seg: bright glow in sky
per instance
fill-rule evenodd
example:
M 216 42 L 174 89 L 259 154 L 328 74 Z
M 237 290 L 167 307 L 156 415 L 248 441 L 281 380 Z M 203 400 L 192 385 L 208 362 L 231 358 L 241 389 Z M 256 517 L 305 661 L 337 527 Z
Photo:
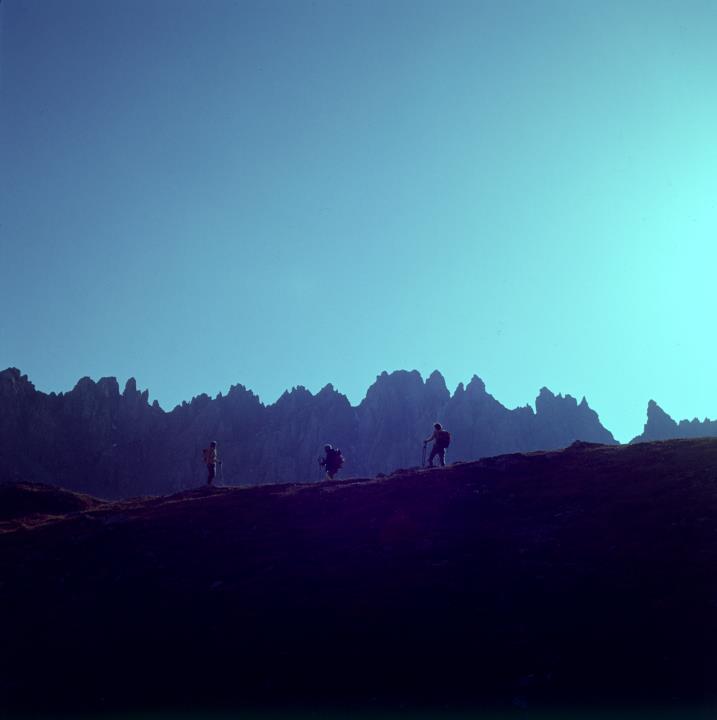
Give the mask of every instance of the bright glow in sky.
M 624 442 L 641 431 L 650 397 L 677 419 L 717 415 L 715 304 L 717 232 L 717 4 L 710 1 L 387 1 L 193 2 L 176 0 L 6 0 L 0 4 L 0 368 L 17 365 L 41 390 L 69 390 L 82 375 L 133 377 L 167 408 L 200 392 L 215 394 L 240 381 L 270 403 L 286 388 L 300 383 L 315 391 L 330 381 L 357 403 L 380 370 L 441 370 L 451 388 L 478 373 L 494 396 L 509 407 L 532 403 L 541 386 L 587 399 L 608 429 Z

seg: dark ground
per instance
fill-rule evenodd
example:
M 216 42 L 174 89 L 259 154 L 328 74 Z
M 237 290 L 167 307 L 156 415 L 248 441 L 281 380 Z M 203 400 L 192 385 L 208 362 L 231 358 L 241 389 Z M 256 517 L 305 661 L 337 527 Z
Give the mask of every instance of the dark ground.
M 0 488 L 0 713 L 153 711 L 232 712 L 246 708 L 277 713 L 277 717 L 332 708 L 338 712 L 419 711 L 431 717 L 481 710 L 522 714 L 564 711 L 572 718 L 603 709 L 656 717 L 657 708 L 684 718 L 717 708 L 717 439 L 700 439 L 625 446 L 578 446 L 559 452 L 504 456 L 430 471 L 402 471 L 384 478 L 261 487 L 202 489 L 170 497 L 107 504 L 47 487 L 19 486 Z

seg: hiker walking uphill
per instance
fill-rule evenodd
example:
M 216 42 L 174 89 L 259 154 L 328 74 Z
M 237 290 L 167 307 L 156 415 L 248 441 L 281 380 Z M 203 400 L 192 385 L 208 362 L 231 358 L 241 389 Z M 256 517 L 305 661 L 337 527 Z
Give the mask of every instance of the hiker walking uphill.
M 326 478 L 332 480 L 334 476 L 342 466 L 344 463 L 344 458 L 339 448 L 334 449 L 329 443 L 324 446 L 325 458 L 319 458 L 319 466 L 326 468 Z
M 437 455 L 440 466 L 445 466 L 445 456 L 446 450 L 450 443 L 450 433 L 442 428 L 441 423 L 435 423 L 433 433 L 423 441 L 424 448 L 430 442 L 434 443 L 429 456 L 427 464 L 428 467 L 433 467 L 433 460 Z
M 216 465 L 222 463 L 218 460 L 217 445 L 216 441 L 211 441 L 209 447 L 203 450 L 203 455 L 204 461 L 207 467 L 208 474 L 207 483 L 210 487 L 212 485 L 216 475 Z

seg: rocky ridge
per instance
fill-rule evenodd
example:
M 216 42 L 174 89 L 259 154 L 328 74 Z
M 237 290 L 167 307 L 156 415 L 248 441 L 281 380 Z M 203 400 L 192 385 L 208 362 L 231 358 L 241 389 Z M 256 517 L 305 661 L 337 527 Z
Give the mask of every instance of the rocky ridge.
M 717 437 L 717 420 L 713 421 L 706 417 L 703 422 L 697 419 L 676 421 L 659 406 L 654 400 L 650 400 L 647 409 L 647 420 L 642 434 L 634 438 L 631 443 L 647 442 L 671 439 L 686 439 L 704 437 Z
M 476 376 L 465 386 L 461 383 L 452 396 L 440 372 L 433 372 L 425 381 L 417 371 L 382 372 L 357 407 L 330 384 L 314 395 L 301 385 L 283 394 L 274 404 L 264 405 L 256 395 L 242 385 L 233 385 L 227 394 L 213 398 L 203 394 L 166 412 L 130 379 L 121 392 L 116 378 L 81 379 L 69 393 L 41 393 L 17 368 L 0 371 L 0 481 L 26 481 L 48 483 L 108 498 L 175 492 L 200 484 L 204 478 L 201 450 L 211 438 L 219 441 L 225 483 L 247 485 L 294 481 L 307 482 L 322 478 L 316 460 L 325 441 L 341 448 L 347 460 L 342 476 L 370 476 L 420 464 L 421 441 L 438 419 L 453 433 L 449 459 L 467 461 L 503 453 L 564 448 L 576 440 L 612 444 L 616 443 L 587 402 L 541 389 L 535 411 L 529 406 L 509 410 L 488 393 L 482 380 Z

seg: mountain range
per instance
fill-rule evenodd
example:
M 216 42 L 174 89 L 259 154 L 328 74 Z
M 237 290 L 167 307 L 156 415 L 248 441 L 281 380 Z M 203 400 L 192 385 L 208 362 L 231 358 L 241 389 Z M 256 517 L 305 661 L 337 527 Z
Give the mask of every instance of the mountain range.
M 586 401 L 540 389 L 533 409 L 529 406 L 508 409 L 487 392 L 484 382 L 476 376 L 450 393 L 441 374 L 435 370 L 425 381 L 417 371 L 382 372 L 356 407 L 330 384 L 315 394 L 300 386 L 284 393 L 275 403 L 266 405 L 246 387 L 238 384 L 214 398 L 201 394 L 167 412 L 130 378 L 121 392 L 116 378 L 81 379 L 69 393 L 41 393 L 16 367 L 0 371 L 0 480 L 49 483 L 107 498 L 175 492 L 202 484 L 206 476 L 201 452 L 211 439 L 218 441 L 224 484 L 241 485 L 313 481 L 322 478 L 317 461 L 325 442 L 341 448 L 347 462 L 340 476 L 373 476 L 421 464 L 421 442 L 438 420 L 453 434 L 448 461 L 467 461 L 506 453 L 565 448 L 577 440 L 606 444 L 617 444 Z M 675 423 L 651 400 L 644 432 L 635 441 L 717 434 L 717 422 Z

